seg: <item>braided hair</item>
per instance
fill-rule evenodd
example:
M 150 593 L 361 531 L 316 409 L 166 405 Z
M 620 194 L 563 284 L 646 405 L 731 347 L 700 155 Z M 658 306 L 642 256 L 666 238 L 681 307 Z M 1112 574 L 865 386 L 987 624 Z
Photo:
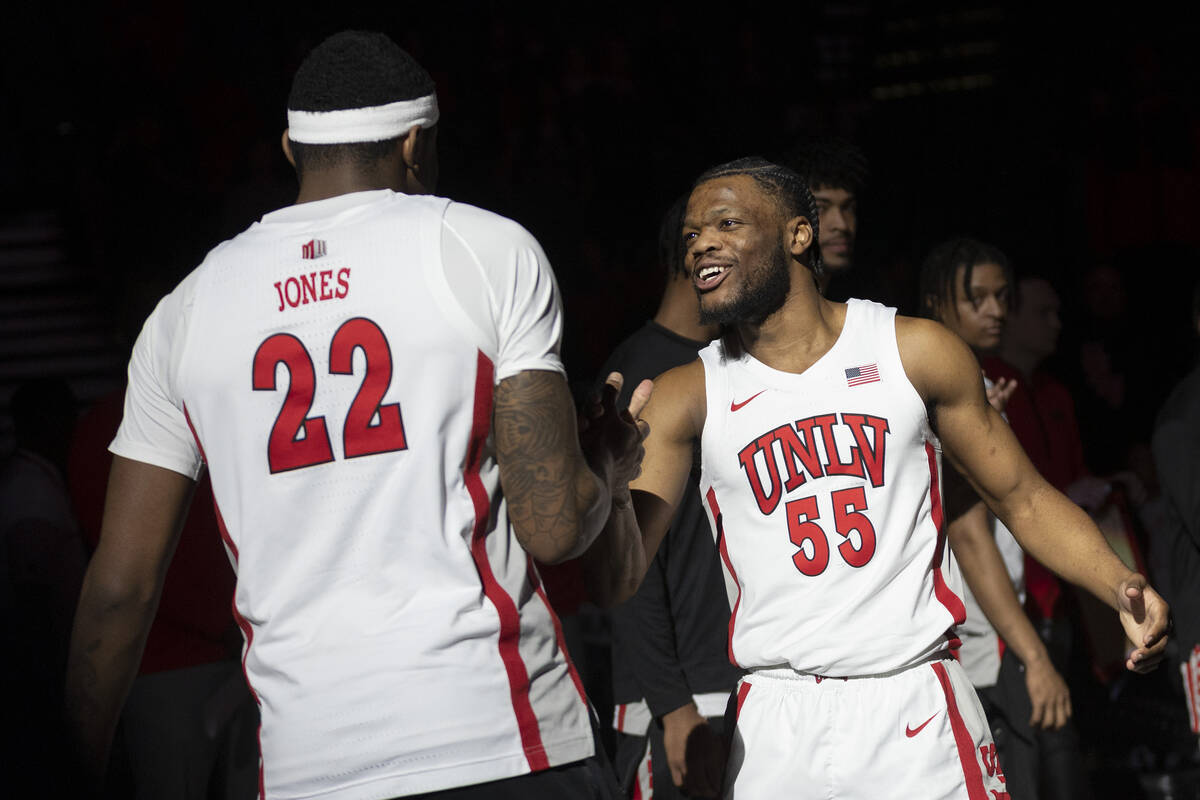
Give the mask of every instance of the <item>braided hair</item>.
M 800 175 L 788 167 L 755 156 L 737 159 L 714 167 L 701 174 L 693 184 L 693 188 L 712 180 L 739 175 L 750 176 L 773 199 L 788 217 L 801 216 L 806 218 L 813 232 L 812 243 L 806 252 L 807 264 L 815 277 L 822 273 L 823 267 L 819 244 L 819 215 L 814 198 L 807 185 Z
M 944 304 L 953 307 L 957 297 L 955 281 L 959 267 L 964 268 L 960 283 L 963 296 L 970 296 L 970 286 L 974 268 L 982 264 L 988 263 L 1000 266 L 1009 285 L 1015 286 L 1011 267 L 1007 258 L 997 247 L 968 237 L 956 237 L 936 245 L 922 264 L 919 281 L 919 303 L 922 315 L 931 319 L 938 319 L 938 310 Z

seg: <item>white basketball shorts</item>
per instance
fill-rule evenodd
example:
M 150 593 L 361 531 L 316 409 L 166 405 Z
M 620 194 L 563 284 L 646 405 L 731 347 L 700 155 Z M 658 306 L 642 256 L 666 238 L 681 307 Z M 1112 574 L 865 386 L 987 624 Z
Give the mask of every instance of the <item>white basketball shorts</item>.
M 723 796 L 740 800 L 785 797 L 800 800 L 877 800 L 881 798 L 921 798 L 925 800 L 997 800 L 1009 798 L 987 721 L 974 691 L 959 663 L 951 659 L 938 659 L 882 676 L 847 678 L 820 678 L 786 669 L 755 670 L 743 678 L 738 688 L 737 714 Z

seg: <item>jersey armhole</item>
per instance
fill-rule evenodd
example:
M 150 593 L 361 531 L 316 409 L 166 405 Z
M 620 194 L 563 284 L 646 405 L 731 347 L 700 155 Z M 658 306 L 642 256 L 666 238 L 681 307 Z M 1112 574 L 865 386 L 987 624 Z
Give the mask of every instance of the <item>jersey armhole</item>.
M 929 407 L 916 388 L 908 374 L 899 350 L 899 333 L 897 329 L 897 324 L 900 316 L 893 307 L 884 310 L 890 313 L 891 318 L 890 322 L 891 336 L 887 337 L 891 343 L 891 355 L 904 378 L 905 389 L 910 399 L 920 411 L 923 422 L 923 432 L 927 440 L 937 451 L 941 453 L 941 443 L 935 432 L 929 413 Z
M 706 476 L 704 450 L 705 440 L 719 441 L 724 432 L 726 416 L 722 411 L 721 405 L 728 394 L 728 367 L 723 369 L 718 362 L 725 358 L 720 344 L 715 343 L 699 351 L 699 358 L 702 368 L 705 397 L 705 418 L 698 437 L 698 443 L 701 453 L 701 473 L 702 481 Z
M 436 213 L 431 213 L 424 218 L 421 237 L 421 262 L 428 288 L 445 316 L 447 321 L 467 342 L 472 344 L 494 363 L 498 356 L 498 344 L 472 316 L 459 299 L 451 286 L 446 273 L 444 237 L 452 237 L 452 241 L 457 241 L 468 258 L 473 260 L 479 283 L 487 289 L 490 307 L 496 306 L 491 294 L 491 288 L 474 254 L 454 231 L 448 227 L 445 216 L 451 201 L 446 201 Z

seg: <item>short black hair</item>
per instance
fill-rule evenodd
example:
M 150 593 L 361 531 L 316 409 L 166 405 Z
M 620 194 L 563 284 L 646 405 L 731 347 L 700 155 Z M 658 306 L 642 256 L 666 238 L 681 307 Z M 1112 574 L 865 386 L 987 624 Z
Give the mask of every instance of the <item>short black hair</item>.
M 739 158 L 711 168 L 700 175 L 693 184 L 693 189 L 711 180 L 739 175 L 749 176 L 775 200 L 788 217 L 801 216 L 806 218 L 813 231 L 812 243 L 807 251 L 808 259 L 807 263 L 815 276 L 819 276 L 823 269 L 819 243 L 819 215 L 814 198 L 808 186 L 798 173 L 787 167 L 757 156 Z
M 686 265 L 686 248 L 681 235 L 689 194 L 685 193 L 677 198 L 665 213 L 660 224 L 658 235 L 658 255 L 660 266 L 664 268 L 668 276 L 687 275 L 689 271 Z
M 809 137 L 795 144 L 783 154 L 779 160 L 800 175 L 812 191 L 820 188 L 843 189 L 858 196 L 869 178 L 869 168 L 866 157 L 858 147 L 846 140 L 835 136 L 823 135 Z
M 296 71 L 288 98 L 288 110 L 318 112 L 370 107 L 428 96 L 435 91 L 433 79 L 427 71 L 384 33 L 350 30 L 331 35 L 311 51 Z M 291 141 L 291 147 L 298 174 L 309 168 L 321 169 L 344 163 L 366 166 L 394 151 L 398 137 L 382 141 L 316 145 Z
M 969 288 L 974 267 L 990 262 L 1000 266 L 1010 287 L 1009 295 L 1011 299 L 1017 290 L 1010 264 L 1004 253 L 993 245 L 967 237 L 954 237 L 935 246 L 922 264 L 919 282 L 920 295 L 918 300 L 922 315 L 936 320 L 939 304 L 947 303 L 953 304 L 956 300 L 955 280 L 959 267 L 963 268 L 961 287 L 965 296 L 969 296 Z

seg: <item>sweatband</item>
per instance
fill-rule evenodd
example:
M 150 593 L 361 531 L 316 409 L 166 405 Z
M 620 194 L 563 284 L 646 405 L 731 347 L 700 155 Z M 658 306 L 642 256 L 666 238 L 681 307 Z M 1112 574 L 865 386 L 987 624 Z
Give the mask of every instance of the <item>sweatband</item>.
M 308 144 L 336 144 L 381 141 L 402 136 L 414 127 L 428 128 L 436 124 L 439 118 L 436 94 L 377 106 L 327 111 L 309 111 L 287 110 L 288 136 L 294 142 Z

